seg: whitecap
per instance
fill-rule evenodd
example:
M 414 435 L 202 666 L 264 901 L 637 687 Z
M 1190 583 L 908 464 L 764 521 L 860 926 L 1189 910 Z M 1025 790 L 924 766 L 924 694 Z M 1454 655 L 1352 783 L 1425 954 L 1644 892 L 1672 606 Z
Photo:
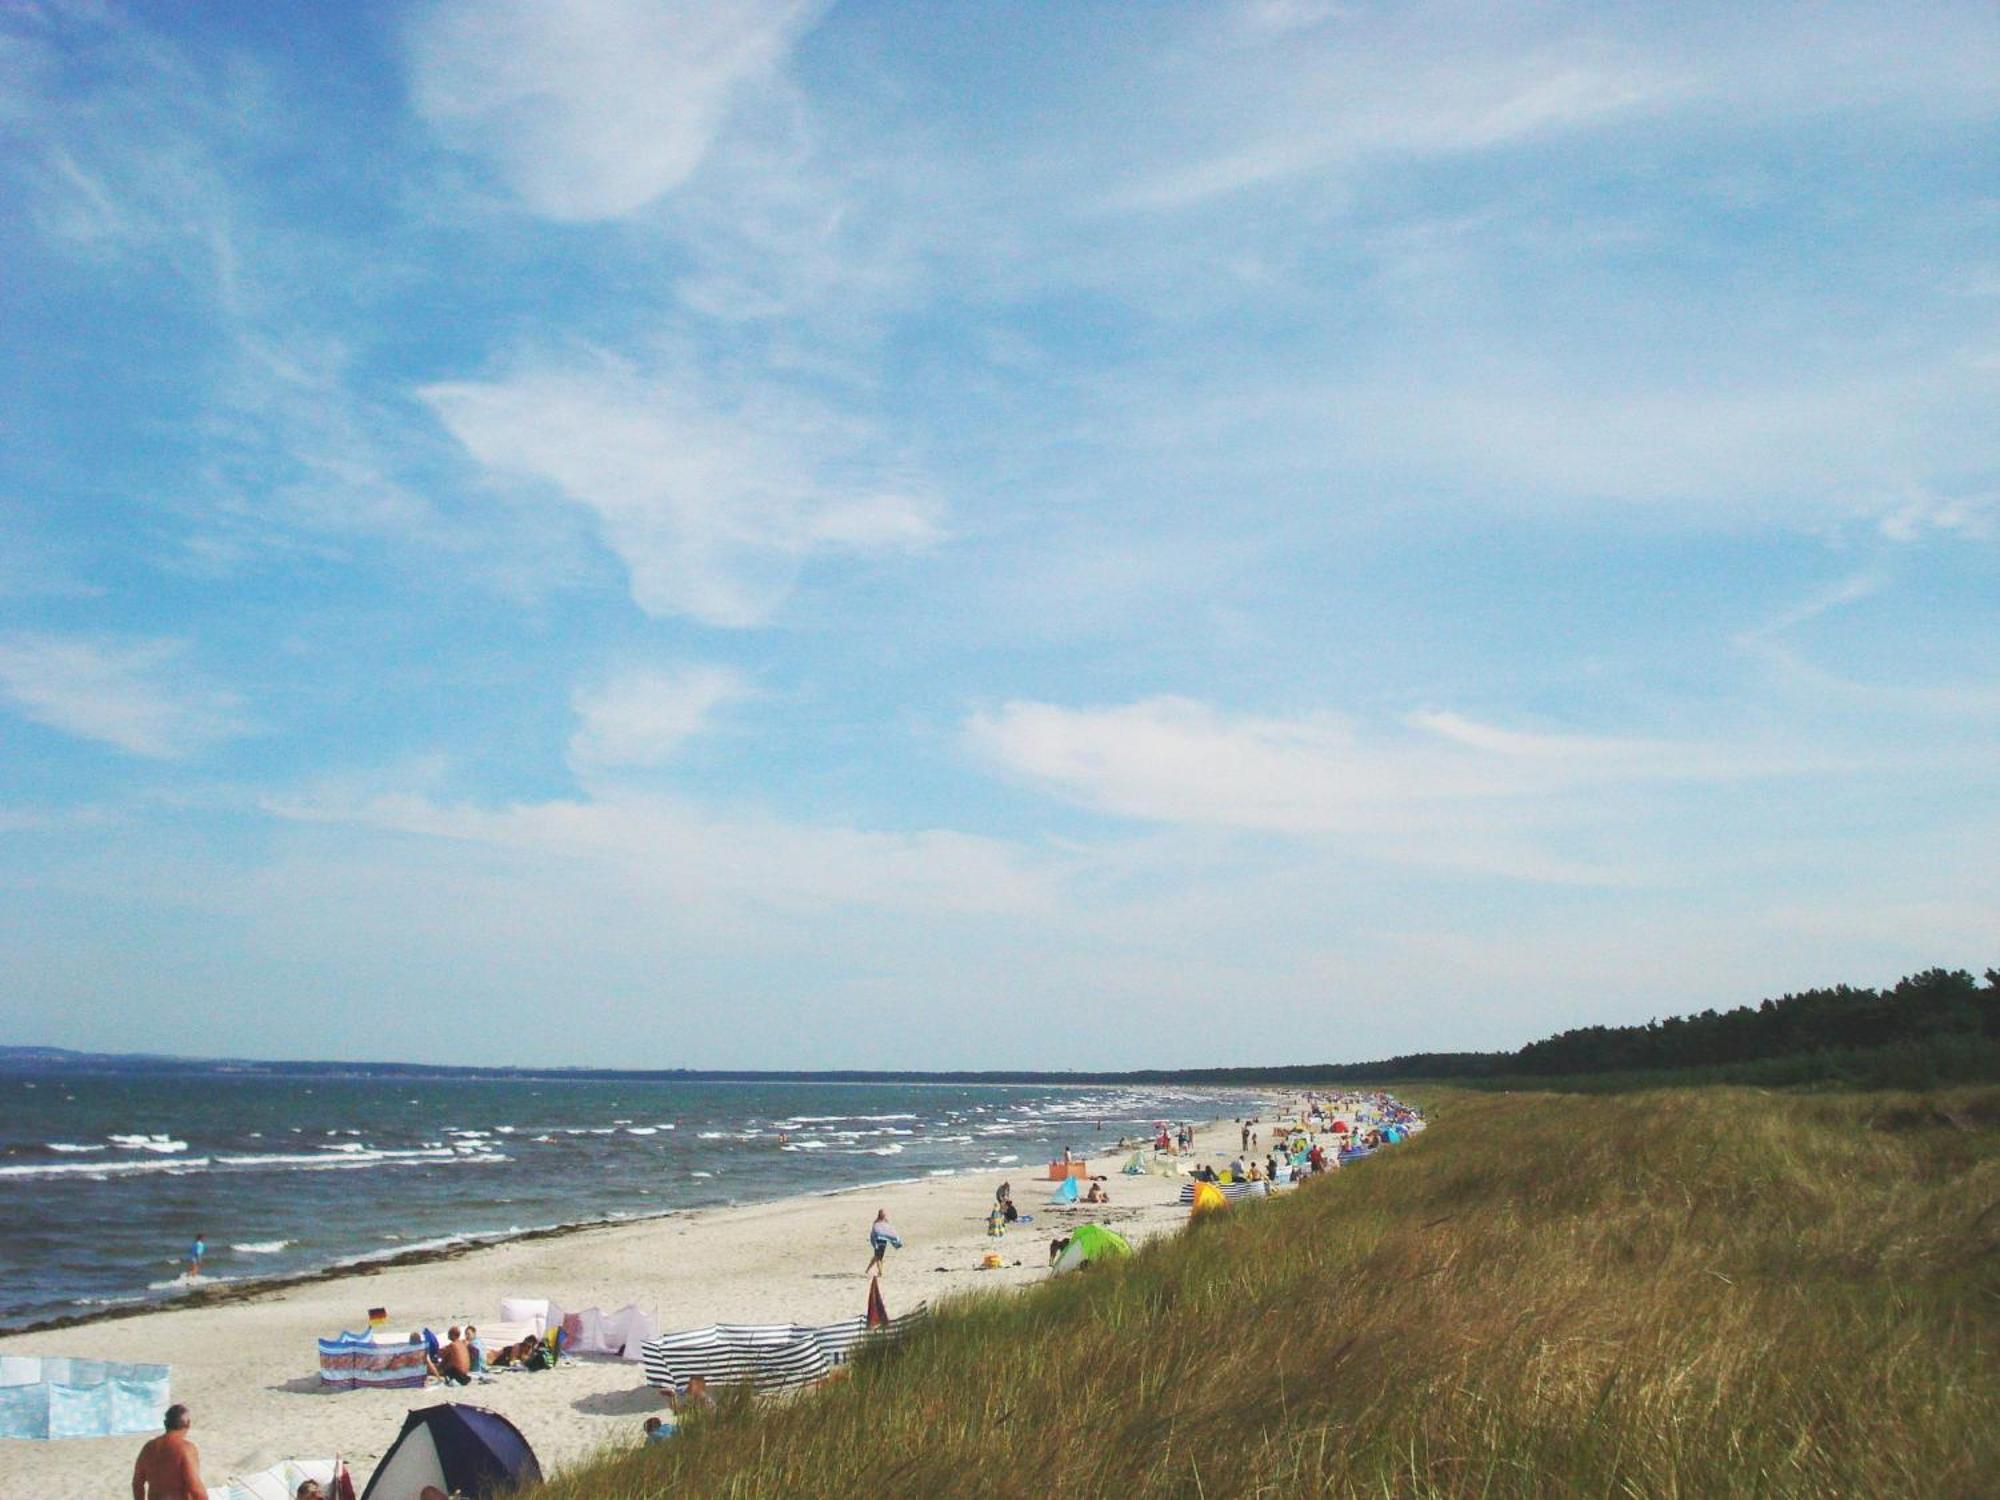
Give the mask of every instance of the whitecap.
M 177 1140 L 165 1134 L 114 1134 L 107 1136 L 110 1142 L 121 1149 L 140 1150 L 162 1154 L 174 1154 L 189 1149 L 185 1140 Z
M 97 1153 L 109 1150 L 107 1146 L 100 1144 L 81 1144 L 62 1142 L 47 1142 L 47 1149 L 61 1153 Z
M 289 1240 L 281 1239 L 272 1241 L 232 1243 L 229 1247 L 234 1252 L 249 1255 L 258 1255 L 279 1253 L 296 1242 Z
M 182 1175 L 209 1166 L 209 1158 L 191 1158 L 180 1161 L 122 1161 L 98 1163 L 44 1164 L 0 1167 L 0 1177 L 23 1178 L 82 1175 L 98 1179 L 105 1179 L 113 1175 L 132 1175 L 163 1172 Z

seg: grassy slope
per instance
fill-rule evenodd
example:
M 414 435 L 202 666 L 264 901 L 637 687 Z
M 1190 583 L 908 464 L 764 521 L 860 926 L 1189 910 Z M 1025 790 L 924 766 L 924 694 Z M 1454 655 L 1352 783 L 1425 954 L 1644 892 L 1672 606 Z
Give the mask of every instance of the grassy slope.
M 2000 1472 L 2000 1090 L 1811 1097 L 1714 1088 L 1606 1097 L 1458 1092 L 1426 1090 L 1435 1125 L 1411 1143 L 1283 1198 L 1207 1220 L 1122 1267 L 1055 1282 L 1017 1299 L 976 1299 L 889 1355 L 794 1403 L 737 1402 L 673 1443 L 610 1458 L 539 1491 L 542 1500 L 684 1496 L 1497 1495 L 1975 1495 Z

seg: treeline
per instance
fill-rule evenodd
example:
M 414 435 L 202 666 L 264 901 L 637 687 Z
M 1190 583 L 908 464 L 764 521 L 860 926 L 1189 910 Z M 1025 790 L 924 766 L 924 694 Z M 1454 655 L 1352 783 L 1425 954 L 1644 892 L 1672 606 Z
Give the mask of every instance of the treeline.
M 296 1077 L 541 1079 L 555 1081 L 1160 1084 L 1253 1085 L 1431 1079 L 1497 1086 L 1520 1084 L 1584 1089 L 1629 1087 L 1650 1081 L 1785 1084 L 1834 1080 L 1870 1086 L 1919 1088 L 1959 1082 L 2000 1081 L 2000 969 L 1987 969 L 1983 983 L 1967 971 L 1932 968 L 1882 990 L 1842 986 L 1804 991 L 1724 1011 L 1709 1010 L 1635 1025 L 1577 1027 L 1509 1052 L 1417 1053 L 1366 1062 L 1108 1071 L 1040 1070 L 745 1070 L 456 1067 L 394 1062 L 260 1061 L 85 1053 L 54 1048 L 0 1046 L 0 1072 L 145 1073 Z
M 1421 1054 L 1325 1068 L 1320 1076 L 1336 1081 L 1397 1077 L 1487 1081 L 1585 1080 L 1605 1075 L 1642 1075 L 1733 1082 L 1790 1083 L 1834 1079 L 1908 1088 L 2000 1077 L 2000 970 L 1987 969 L 1983 983 L 1967 971 L 1935 968 L 1905 978 L 1887 990 L 1841 986 L 1803 991 L 1723 1011 L 1711 1010 L 1634 1025 L 1578 1027 L 1528 1044 L 1514 1052 Z

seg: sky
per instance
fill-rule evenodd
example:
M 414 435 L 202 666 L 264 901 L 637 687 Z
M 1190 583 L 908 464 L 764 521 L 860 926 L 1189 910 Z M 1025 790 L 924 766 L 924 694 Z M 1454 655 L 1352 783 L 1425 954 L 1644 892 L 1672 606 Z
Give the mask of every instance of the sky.
M 0 11 L 0 1042 L 255 1056 L 689 1067 L 1089 1068 L 1303 1062 L 1474 1048 L 2000 956 L 2000 11 L 1989 4 L 996 4 L 462 0 L 132 5 L 15 0 Z

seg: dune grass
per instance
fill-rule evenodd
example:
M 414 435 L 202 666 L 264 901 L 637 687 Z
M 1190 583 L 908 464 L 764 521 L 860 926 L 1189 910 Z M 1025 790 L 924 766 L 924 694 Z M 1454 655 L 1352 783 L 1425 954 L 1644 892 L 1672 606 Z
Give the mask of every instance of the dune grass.
M 897 1350 L 861 1361 L 848 1377 L 788 1403 L 735 1400 L 670 1443 L 610 1457 L 543 1487 L 539 1500 L 640 1500 L 651 1497 L 908 1496 L 1926 1496 L 1992 1494 L 2000 1457 L 2000 1089 L 1810 1097 L 1721 1088 L 1611 1096 L 1497 1095 L 1432 1088 L 1420 1092 L 1435 1124 L 1411 1142 L 1284 1197 L 1217 1215 L 1121 1264 L 1008 1297 L 960 1301 Z

